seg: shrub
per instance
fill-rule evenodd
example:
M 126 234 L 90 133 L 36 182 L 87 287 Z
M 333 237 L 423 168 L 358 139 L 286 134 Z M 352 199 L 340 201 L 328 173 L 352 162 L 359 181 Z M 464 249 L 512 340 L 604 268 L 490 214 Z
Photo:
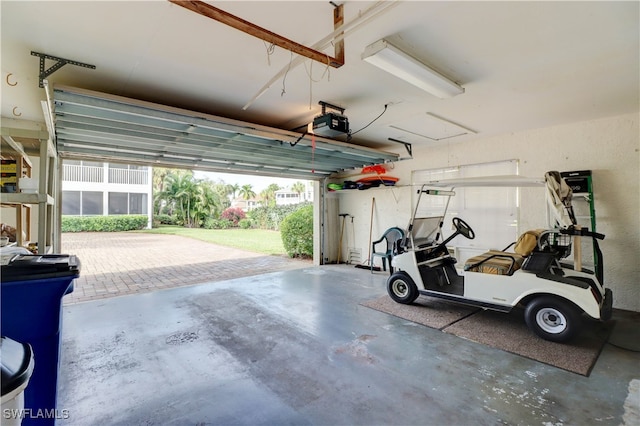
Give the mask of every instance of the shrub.
M 249 216 L 252 220 L 255 226 L 265 229 L 279 230 L 280 224 L 285 217 L 299 209 L 313 204 L 306 202 L 292 205 L 274 206 L 262 206 L 252 210 L 249 212 Z
M 237 226 L 240 220 L 245 219 L 246 215 L 242 209 L 230 207 L 224 210 L 221 215 L 221 219 L 225 219 L 232 222 L 234 226 Z
M 313 256 L 313 206 L 310 205 L 300 208 L 286 217 L 280 224 L 280 230 L 281 236 L 285 250 L 290 257 L 309 257 Z
M 112 216 L 63 216 L 61 220 L 61 232 L 118 232 L 123 231 L 138 230 L 146 228 L 148 219 L 147 215 L 116 215 Z
M 204 226 L 204 228 L 209 229 L 227 229 L 231 227 L 232 227 L 233 223 L 229 220 L 223 219 L 219 219 L 209 218 L 205 221 Z
M 154 215 L 154 221 L 158 221 L 160 224 L 169 225 L 176 225 L 177 219 L 176 217 L 166 214 L 156 214 L 158 215 Z
M 250 229 L 252 226 L 252 221 L 249 219 L 241 219 L 238 224 L 241 229 Z

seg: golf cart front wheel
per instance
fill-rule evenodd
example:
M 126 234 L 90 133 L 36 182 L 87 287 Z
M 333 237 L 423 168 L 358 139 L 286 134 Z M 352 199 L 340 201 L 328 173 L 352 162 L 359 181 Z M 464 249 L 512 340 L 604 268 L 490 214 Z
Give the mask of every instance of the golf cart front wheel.
M 405 304 L 411 304 L 419 295 L 417 287 L 414 281 L 406 273 L 401 271 L 392 274 L 387 281 L 387 290 L 389 295 L 395 302 Z
M 557 342 L 565 342 L 573 338 L 579 333 L 581 326 L 581 314 L 577 308 L 565 301 L 552 297 L 542 296 L 531 301 L 527 306 L 525 310 L 525 320 L 528 327 L 536 334 L 546 340 Z

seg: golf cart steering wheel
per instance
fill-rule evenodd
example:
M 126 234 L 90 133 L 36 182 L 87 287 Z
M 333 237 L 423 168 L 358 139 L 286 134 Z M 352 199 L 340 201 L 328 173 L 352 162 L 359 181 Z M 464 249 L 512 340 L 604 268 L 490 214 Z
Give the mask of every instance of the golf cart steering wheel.
M 462 234 L 465 238 L 470 239 L 474 239 L 475 237 L 475 233 L 467 223 L 461 219 L 457 217 L 454 217 L 452 221 L 455 228 L 458 233 Z

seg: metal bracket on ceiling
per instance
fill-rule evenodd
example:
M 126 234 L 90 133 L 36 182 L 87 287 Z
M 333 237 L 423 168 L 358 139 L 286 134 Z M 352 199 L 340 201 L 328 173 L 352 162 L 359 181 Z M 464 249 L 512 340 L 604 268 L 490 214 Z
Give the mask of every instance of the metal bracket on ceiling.
M 39 67 L 39 87 L 42 88 L 44 87 L 43 80 L 66 64 L 74 65 L 86 68 L 95 69 L 96 67 L 92 65 L 76 61 L 58 57 L 42 53 L 31 51 L 31 56 L 37 56 L 40 58 Z M 47 69 L 45 70 L 45 59 L 56 61 L 56 63 Z
M 323 101 L 319 101 L 319 106 L 320 104 L 322 109 L 321 111 L 322 115 L 326 115 L 326 109 L 329 108 L 340 112 L 340 114 L 344 114 L 345 108 L 342 108 L 338 106 Z
M 412 159 L 412 144 L 407 142 L 402 141 L 392 138 L 388 138 L 388 140 L 393 142 L 403 144 L 405 148 Z

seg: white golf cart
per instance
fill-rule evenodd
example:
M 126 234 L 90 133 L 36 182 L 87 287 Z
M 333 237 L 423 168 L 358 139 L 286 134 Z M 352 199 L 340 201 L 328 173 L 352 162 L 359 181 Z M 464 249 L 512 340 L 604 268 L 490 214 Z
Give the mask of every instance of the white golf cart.
M 475 239 L 475 233 L 465 221 L 457 217 L 453 218 L 454 233 L 443 241 L 442 232 L 443 222 L 449 203 L 447 198 L 444 214 L 436 217 L 417 217 L 421 200 L 426 196 L 454 196 L 453 187 L 443 190 L 423 185 L 418 191 L 417 202 L 404 238 L 397 241 L 392 259 L 391 275 L 387 281 L 387 291 L 391 298 L 398 303 L 411 304 L 420 294 L 502 312 L 509 312 L 516 306 L 524 307 L 526 325 L 540 337 L 550 341 L 563 342 L 570 340 L 580 331 L 583 313 L 594 319 L 606 321 L 612 316 L 612 291 L 603 287 L 602 255 L 597 242 L 603 235 L 572 225 L 555 229 L 530 231 L 523 234 L 512 250 L 491 251 L 468 259 L 462 269 L 457 267 L 457 262 L 446 245 L 460 235 L 469 239 Z M 593 239 L 596 272 L 585 270 L 579 271 L 570 264 L 560 262 L 570 254 L 572 238 L 589 237 Z

